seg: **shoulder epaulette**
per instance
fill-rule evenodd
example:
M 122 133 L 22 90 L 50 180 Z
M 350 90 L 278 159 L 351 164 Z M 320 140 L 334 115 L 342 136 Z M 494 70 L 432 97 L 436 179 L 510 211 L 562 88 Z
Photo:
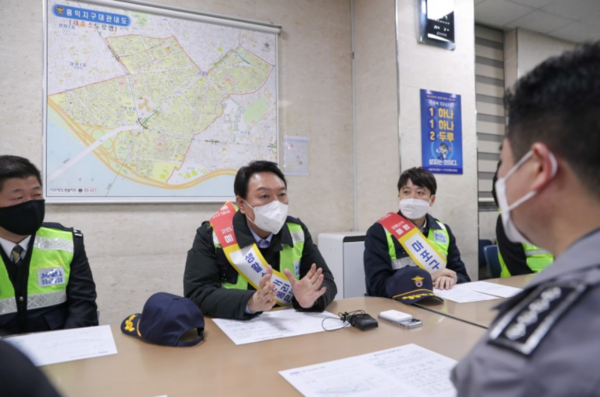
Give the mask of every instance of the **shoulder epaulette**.
M 300 219 L 289 216 L 287 216 L 286 222 L 290 222 L 299 224 L 303 224 L 302 223 L 300 220 Z
M 588 286 L 574 281 L 549 283 L 541 285 L 534 290 L 525 298 L 500 318 L 493 327 L 490 333 L 489 343 L 509 349 L 527 356 L 531 355 L 552 329 L 559 321 L 561 316 L 567 311 L 588 288 Z
M 73 229 L 69 228 L 68 228 L 59 223 L 53 222 L 44 222 L 42 225 L 43 227 L 50 228 L 58 229 L 66 231 L 70 231 Z

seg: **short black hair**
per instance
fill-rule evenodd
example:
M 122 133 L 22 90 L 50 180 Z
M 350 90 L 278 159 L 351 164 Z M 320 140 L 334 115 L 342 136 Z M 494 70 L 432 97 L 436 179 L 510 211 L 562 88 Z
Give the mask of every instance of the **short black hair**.
M 250 179 L 254 174 L 264 172 L 269 172 L 274 174 L 282 180 L 287 188 L 287 182 L 284 175 L 276 163 L 269 161 L 259 160 L 257 161 L 253 161 L 247 165 L 240 168 L 237 173 L 234 182 L 234 191 L 235 195 L 245 199 L 247 198 L 248 187 L 248 183 Z
M 42 184 L 40 172 L 36 166 L 27 159 L 19 156 L 7 155 L 0 155 L 0 191 L 1 191 L 6 180 L 14 178 L 26 179 L 32 176 L 35 176 L 41 185 Z
M 426 170 L 421 167 L 414 167 L 403 171 L 398 181 L 397 187 L 399 192 L 406 184 L 410 178 L 413 184 L 420 187 L 429 189 L 432 195 L 436 194 L 437 189 L 437 185 L 436 180 L 433 174 Z
M 576 49 L 548 59 L 518 81 L 512 93 L 508 91 L 505 97 L 505 104 L 508 111 L 508 123 L 506 136 L 511 146 L 515 163 L 527 153 L 535 142 L 543 143 L 553 152 L 565 160 L 592 194 L 600 197 L 600 156 L 598 152 L 600 145 L 600 42 L 582 44 Z

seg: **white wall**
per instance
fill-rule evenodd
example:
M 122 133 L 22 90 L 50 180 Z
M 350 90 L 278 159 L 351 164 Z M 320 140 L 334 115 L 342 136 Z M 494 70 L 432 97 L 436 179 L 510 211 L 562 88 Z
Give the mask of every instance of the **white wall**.
M 505 83 L 507 87 L 511 87 L 515 83 L 517 79 L 523 76 L 533 69 L 539 64 L 550 57 L 558 55 L 565 51 L 571 50 L 575 48 L 575 43 L 561 40 L 541 34 L 524 29 L 519 28 L 505 33 L 505 57 L 509 62 L 505 66 Z
M 308 226 L 315 239 L 320 232 L 353 230 L 353 173 L 350 6 L 349 0 L 202 0 L 152 0 L 157 3 L 238 17 L 272 22 L 284 26 L 279 42 L 280 140 L 285 134 L 310 137 L 310 175 L 306 177 L 289 177 L 290 214 L 301 218 Z M 48 205 L 46 219 L 81 229 L 85 236 L 86 246 L 97 287 L 102 323 L 120 322 L 126 315 L 141 311 L 144 302 L 152 292 L 163 291 L 182 294 L 182 280 L 186 254 L 192 243 L 196 228 L 219 208 L 219 204 L 170 204 L 116 205 Z M 20 155 L 30 159 L 39 166 L 42 162 L 42 1 L 26 0 L 1 0 L 0 5 L 0 121 L 0 153 Z
M 356 121 L 357 147 L 357 184 L 358 230 L 364 232 L 376 221 L 388 212 L 397 209 L 397 190 L 396 186 L 399 176 L 400 165 L 398 111 L 398 94 L 396 56 L 395 21 L 394 0 L 354 0 L 355 69 Z
M 355 0 L 356 71 L 358 188 L 359 230 L 365 230 L 387 212 L 397 210 L 397 181 L 401 170 L 421 165 L 420 88 L 459 94 L 462 99 L 463 151 L 464 175 L 435 175 L 439 185 L 436 202 L 432 214 L 450 226 L 456 236 L 459 248 L 472 278 L 477 280 L 477 249 L 478 231 L 475 97 L 474 8 L 472 0 L 456 0 L 456 51 L 450 51 L 418 43 L 418 1 L 398 0 L 398 15 L 393 0 Z M 398 47 L 396 52 L 394 25 L 396 17 L 398 21 Z M 397 53 L 398 69 L 394 70 Z

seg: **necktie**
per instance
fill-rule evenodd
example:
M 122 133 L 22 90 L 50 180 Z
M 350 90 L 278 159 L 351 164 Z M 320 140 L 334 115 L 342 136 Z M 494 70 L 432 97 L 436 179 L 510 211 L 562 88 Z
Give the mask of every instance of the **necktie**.
M 20 263 L 21 259 L 21 255 L 22 255 L 24 250 L 21 246 L 17 244 L 13 249 L 11 252 L 11 258 L 13 263 L 17 265 Z
M 269 247 L 270 243 L 269 241 L 264 239 L 260 239 L 258 242 L 259 249 L 260 248 L 265 249 Z

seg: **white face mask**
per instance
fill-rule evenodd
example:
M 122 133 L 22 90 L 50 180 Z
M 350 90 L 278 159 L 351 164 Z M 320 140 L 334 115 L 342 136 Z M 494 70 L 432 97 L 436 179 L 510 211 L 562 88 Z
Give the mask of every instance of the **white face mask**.
M 516 201 L 511 205 L 508 204 L 506 193 L 506 182 L 534 153 L 530 151 L 520 159 L 503 178 L 500 178 L 496 181 L 495 186 L 496 194 L 501 212 L 502 221 L 507 238 L 514 243 L 523 243 L 533 245 L 516 227 L 510 216 L 510 211 L 516 208 L 523 203 L 530 199 L 538 193 L 537 191 L 532 191 Z M 552 171 L 551 178 L 555 177 L 557 170 L 557 163 L 554 155 L 550 152 L 550 156 L 552 164 Z
M 288 205 L 276 200 L 275 200 L 268 204 L 260 206 L 253 207 L 245 200 L 244 200 L 249 207 L 253 209 L 255 215 L 255 219 L 253 222 L 248 216 L 247 219 L 262 230 L 275 234 L 279 232 L 283 226 L 287 218 L 288 212 Z
M 399 202 L 399 207 L 402 214 L 407 218 L 413 220 L 420 219 L 425 216 L 428 211 L 430 207 L 430 202 L 419 199 L 409 198 L 407 199 L 401 199 Z

